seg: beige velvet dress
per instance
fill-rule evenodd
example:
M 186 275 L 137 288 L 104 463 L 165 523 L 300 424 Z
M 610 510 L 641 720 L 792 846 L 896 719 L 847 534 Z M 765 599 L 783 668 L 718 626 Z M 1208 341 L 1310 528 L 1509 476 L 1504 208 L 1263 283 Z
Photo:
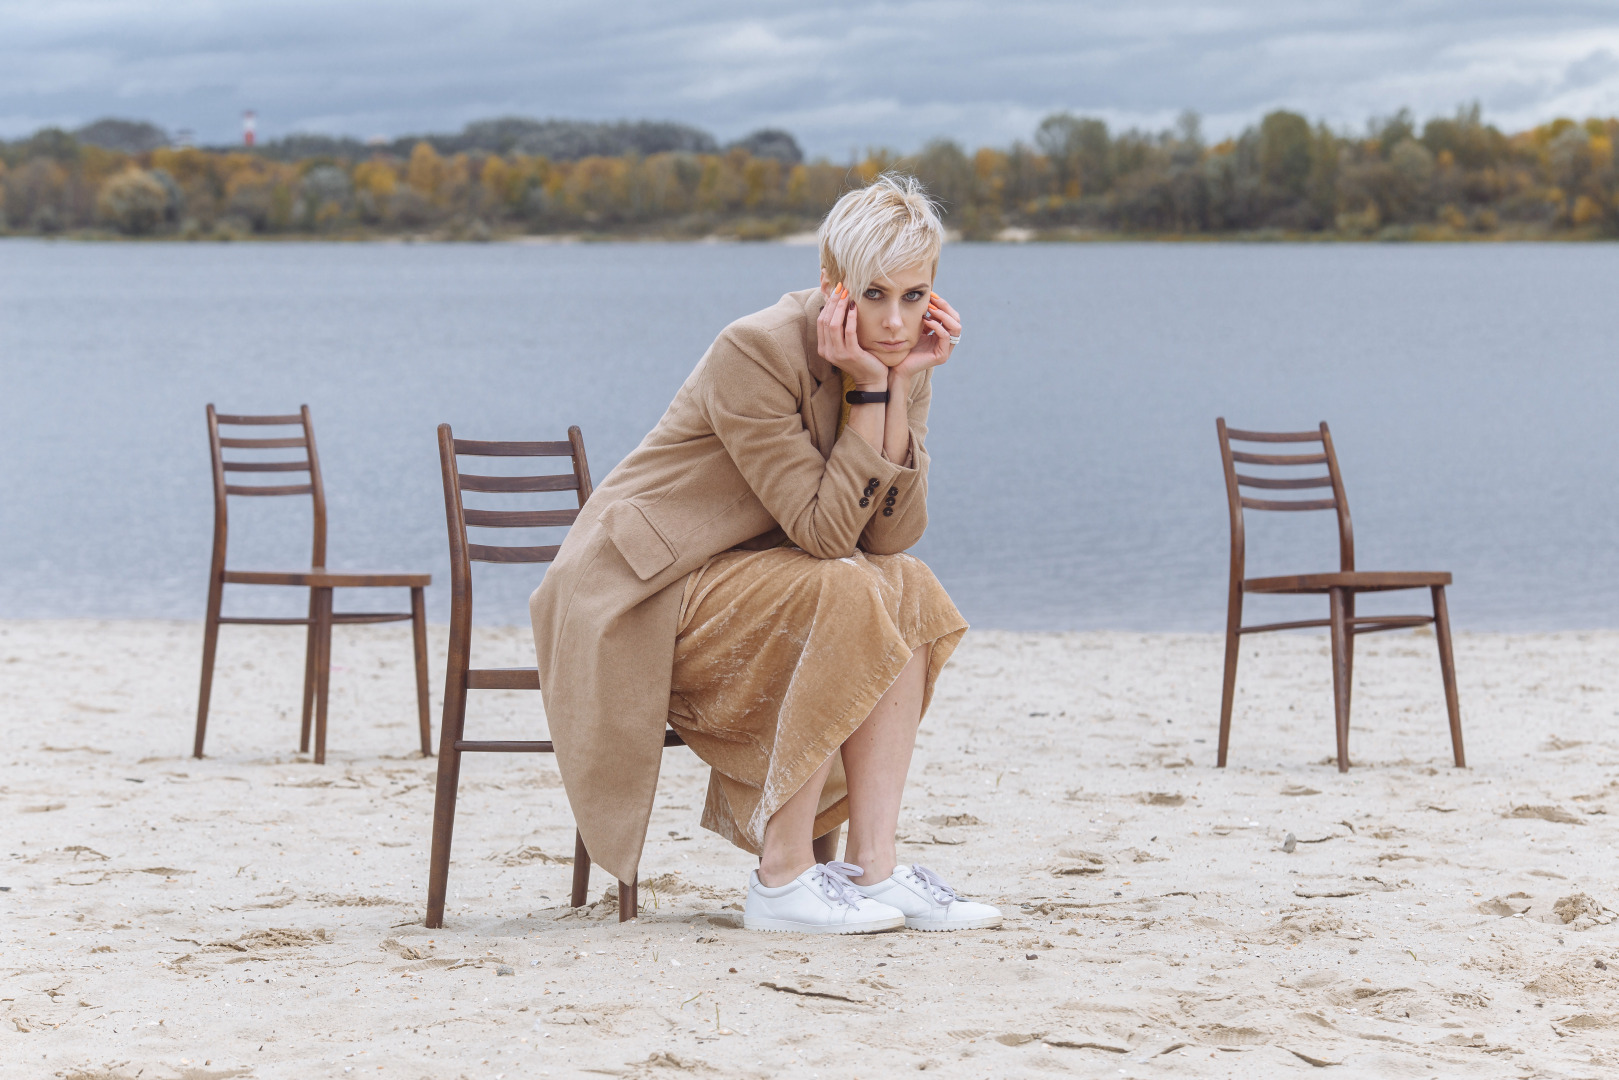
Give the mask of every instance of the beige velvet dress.
M 749 852 L 760 853 L 767 821 L 863 722 L 919 647 L 931 645 L 922 709 L 925 716 L 938 675 L 968 627 L 929 567 L 909 553 L 873 555 L 858 550 L 848 558 L 821 559 L 790 545 L 759 550 L 734 549 L 718 554 L 688 578 L 681 603 L 668 721 L 712 771 L 701 824 Z M 819 837 L 848 820 L 847 791 L 841 761 L 835 762 L 820 797 L 813 834 Z

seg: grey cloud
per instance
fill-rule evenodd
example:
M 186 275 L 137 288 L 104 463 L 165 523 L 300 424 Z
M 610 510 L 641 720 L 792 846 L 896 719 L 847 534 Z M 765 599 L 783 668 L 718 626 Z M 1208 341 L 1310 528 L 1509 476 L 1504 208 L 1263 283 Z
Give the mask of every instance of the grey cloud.
M 1392 3 L 1369 0 L 1212 0 L 1206 3 L 1009 0 L 1002 3 L 924 2 L 738 3 L 623 0 L 617 3 L 415 2 L 228 4 L 203 0 L 100 0 L 48 5 L 0 0 L 0 135 L 18 135 L 46 123 L 78 124 L 107 114 L 143 118 L 217 142 L 234 140 L 241 110 L 255 107 L 266 136 L 298 130 L 360 135 L 455 129 L 470 120 L 505 114 L 595 119 L 654 118 L 693 123 L 728 139 L 762 126 L 787 127 L 814 153 L 842 156 L 852 147 L 881 144 L 907 150 L 940 133 L 973 145 L 1027 138 L 1041 114 L 1062 108 L 1091 112 L 1118 124 L 1165 125 L 1182 107 L 1198 108 L 1216 137 L 1280 104 L 1347 126 L 1407 104 L 1426 115 L 1475 99 L 1510 122 L 1530 122 L 1571 99 L 1619 113 L 1619 18 L 1611 2 L 1464 0 Z
M 1619 56 L 1609 49 L 1599 49 L 1567 67 L 1566 71 L 1566 81 L 1569 86 L 1580 89 L 1595 86 L 1610 79 L 1619 73 Z

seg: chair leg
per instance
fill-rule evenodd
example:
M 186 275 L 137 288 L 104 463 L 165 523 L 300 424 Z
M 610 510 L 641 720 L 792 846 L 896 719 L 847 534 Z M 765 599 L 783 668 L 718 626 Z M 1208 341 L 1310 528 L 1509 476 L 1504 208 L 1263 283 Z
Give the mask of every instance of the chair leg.
M 1448 614 L 1448 609 L 1443 586 L 1434 586 L 1432 590 L 1435 629 L 1446 700 L 1455 765 L 1459 768 L 1466 767 L 1457 687 Z
M 1345 589 L 1334 588 L 1330 590 L 1331 653 L 1332 659 L 1338 770 L 1347 773 L 1349 766 L 1348 748 L 1349 716 L 1348 712 L 1347 627 L 1345 615 Z
M 813 839 L 813 855 L 817 863 L 826 863 L 837 860 L 839 844 L 842 838 L 842 828 L 840 824 L 824 835 Z
M 214 672 L 222 597 L 222 582 L 216 579 L 210 586 L 206 611 L 197 717 L 194 738 L 194 757 L 202 759 L 211 695 L 211 686 Z
M 330 668 L 331 664 L 332 592 L 331 588 L 318 588 L 313 590 L 316 609 L 316 629 L 317 639 L 316 662 L 314 764 L 324 764 L 326 746 Z
M 1242 609 L 1242 594 L 1233 587 L 1228 606 L 1224 671 L 1217 753 L 1217 767 L 1226 767 L 1231 719 L 1234 703 L 1234 692 L 1241 642 L 1240 632 Z
M 425 927 L 435 929 L 442 928 L 455 814 L 461 753 L 455 746 L 463 733 L 467 698 L 464 673 L 459 678 L 453 670 L 447 682 L 441 728 L 430 859 L 430 867 Z
M 638 880 L 629 882 L 619 881 L 619 910 L 618 921 L 622 923 L 629 921 L 638 917 Z
M 573 869 L 572 891 L 570 900 L 573 907 L 577 908 L 586 905 L 588 898 L 588 891 L 591 868 L 590 858 L 581 834 L 576 829 L 576 840 Z
M 419 726 L 421 753 L 424 758 L 432 756 L 431 739 L 427 644 L 424 596 L 422 587 L 412 587 L 411 592 L 411 604 Z
M 1354 622 L 1356 607 L 1356 593 L 1346 590 L 1344 600 L 1345 621 L 1346 625 L 1345 638 L 1345 686 L 1344 691 L 1346 723 L 1348 717 L 1352 715 L 1352 701 L 1355 637 Z
M 309 750 L 315 692 L 315 673 L 317 665 L 317 649 L 318 637 L 316 625 L 316 606 L 313 588 L 311 589 L 308 606 L 308 624 L 306 636 L 306 662 L 305 666 L 299 752 L 306 754 Z

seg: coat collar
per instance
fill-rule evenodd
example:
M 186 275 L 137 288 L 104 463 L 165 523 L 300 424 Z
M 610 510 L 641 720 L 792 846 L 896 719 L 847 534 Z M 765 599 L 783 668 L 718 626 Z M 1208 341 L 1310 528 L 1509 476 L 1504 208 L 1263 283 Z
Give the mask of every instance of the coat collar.
M 825 384 L 830 378 L 841 384 L 841 379 L 833 367 L 819 355 L 817 339 L 817 321 L 824 307 L 824 296 L 818 287 L 798 294 L 803 312 L 801 328 L 803 345 L 808 369 L 818 385 Z

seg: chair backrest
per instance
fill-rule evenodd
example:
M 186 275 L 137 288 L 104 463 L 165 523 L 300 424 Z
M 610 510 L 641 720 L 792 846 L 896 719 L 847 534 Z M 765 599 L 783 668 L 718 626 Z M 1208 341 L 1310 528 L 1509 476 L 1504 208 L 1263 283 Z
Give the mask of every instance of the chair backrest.
M 210 402 L 206 408 L 212 462 L 215 502 L 213 568 L 216 575 L 224 571 L 228 531 L 227 504 L 229 496 L 283 496 L 310 495 L 314 504 L 311 566 L 321 567 L 325 565 L 327 521 L 323 486 L 309 408 L 303 404 L 297 414 L 269 415 L 220 414 Z M 226 473 L 276 473 L 305 472 L 308 481 L 295 484 L 255 484 L 231 483 Z M 302 450 L 301 460 L 224 460 L 225 449 L 257 450 L 274 449 Z M 222 436 L 221 427 L 268 427 L 298 427 L 297 434 L 270 437 Z
M 1354 549 L 1351 520 L 1338 463 L 1327 423 L 1322 422 L 1317 430 L 1304 432 L 1265 432 L 1228 428 L 1223 418 L 1218 418 L 1217 426 L 1231 517 L 1231 567 L 1233 588 L 1243 579 L 1245 562 L 1244 511 L 1302 511 L 1335 510 L 1338 524 L 1341 571 L 1354 571 Z M 1318 444 L 1318 453 L 1263 453 L 1232 449 L 1232 442 L 1267 444 Z M 1242 487 L 1273 491 L 1331 489 L 1329 498 L 1289 499 L 1255 498 L 1242 494 Z M 1277 469 L 1306 468 L 1312 475 L 1249 475 L 1236 472 L 1239 463 Z M 1327 475 L 1319 475 L 1319 466 L 1325 465 Z
M 465 666 L 472 611 L 471 563 L 477 562 L 511 564 L 552 562 L 560 546 L 508 546 L 469 543 L 467 528 L 542 528 L 571 526 L 593 490 L 580 428 L 570 426 L 567 440 L 546 442 L 486 441 L 456 439 L 449 424 L 440 424 L 438 432 L 449 540 L 452 596 L 451 629 L 452 662 Z M 464 508 L 462 493 L 541 493 L 575 491 L 578 507 L 546 510 L 484 510 Z M 500 476 L 461 473 L 458 460 L 461 456 L 512 458 L 570 458 L 570 472 L 546 475 Z

